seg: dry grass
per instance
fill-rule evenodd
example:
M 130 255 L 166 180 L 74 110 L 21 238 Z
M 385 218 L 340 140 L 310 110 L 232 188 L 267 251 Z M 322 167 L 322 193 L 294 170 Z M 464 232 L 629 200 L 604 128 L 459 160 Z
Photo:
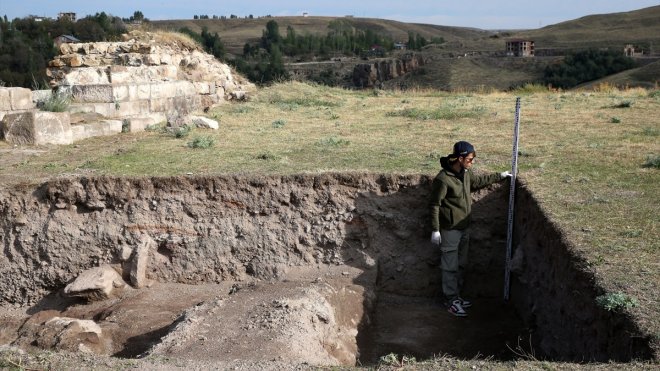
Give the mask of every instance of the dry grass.
M 438 160 L 458 140 L 468 140 L 476 146 L 478 153 L 477 169 L 502 171 L 510 167 L 511 141 L 515 96 L 508 93 L 449 93 L 431 90 L 399 92 L 377 91 L 352 91 L 295 83 L 285 83 L 261 90 L 257 97 L 246 103 L 223 105 L 207 114 L 220 121 L 220 129 L 214 132 L 197 129 L 191 135 L 207 137 L 216 144 L 208 148 L 188 148 L 189 139 L 180 139 L 157 131 L 91 139 L 69 146 L 33 149 L 15 148 L 0 143 L 0 178 L 6 182 L 36 182 L 52 176 L 101 174 L 130 176 L 190 174 L 284 174 L 331 171 L 360 171 L 434 174 L 438 169 Z M 533 92 L 522 95 L 520 150 L 520 173 L 549 215 L 562 227 L 595 272 L 600 284 L 612 292 L 623 292 L 640 304 L 630 311 L 649 334 L 660 334 L 659 282 L 660 216 L 658 201 L 660 174 L 657 167 L 644 165 L 660 155 L 660 94 L 642 89 L 619 90 L 604 86 L 598 92 Z M 396 112 L 434 112 L 441 108 L 458 114 L 451 119 L 390 114 Z M 461 115 L 460 112 L 478 112 L 478 115 Z

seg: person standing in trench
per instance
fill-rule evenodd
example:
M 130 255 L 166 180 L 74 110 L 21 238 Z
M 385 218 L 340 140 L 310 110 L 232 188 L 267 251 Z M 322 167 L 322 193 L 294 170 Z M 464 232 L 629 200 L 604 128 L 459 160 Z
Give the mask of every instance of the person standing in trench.
M 476 157 L 476 151 L 471 143 L 464 141 L 460 141 L 454 144 L 452 153 L 440 159 L 440 163 L 442 168 L 433 181 L 430 201 L 432 226 L 433 230 L 431 240 L 432 244 L 441 248 L 442 287 L 445 302 L 448 312 L 456 316 L 463 317 L 467 316 L 465 309 L 470 307 L 473 303 L 461 297 L 465 269 L 468 261 L 469 233 L 472 197 L 469 193 L 484 187 L 512 176 L 509 171 L 480 175 L 475 175 L 471 170 Z

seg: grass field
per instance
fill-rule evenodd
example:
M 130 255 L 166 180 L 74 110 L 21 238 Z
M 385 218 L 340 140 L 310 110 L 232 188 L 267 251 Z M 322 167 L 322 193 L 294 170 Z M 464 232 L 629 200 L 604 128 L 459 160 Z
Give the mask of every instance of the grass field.
M 526 182 L 550 217 L 562 228 L 589 264 L 601 286 L 614 293 L 623 293 L 638 304 L 628 310 L 645 331 L 660 341 L 660 259 L 660 206 L 658 199 L 660 188 L 660 91 L 639 89 L 619 90 L 603 86 L 597 91 L 549 92 L 535 86 L 509 93 L 449 93 L 432 90 L 418 91 L 351 91 L 298 83 L 284 83 L 260 90 L 249 102 L 222 105 L 206 114 L 221 123 L 218 131 L 195 129 L 177 136 L 156 129 L 142 133 L 94 138 L 66 146 L 33 149 L 19 160 L 10 161 L 8 144 L 0 141 L 0 178 L 3 182 L 36 184 L 50 177 L 94 175 L 137 176 L 240 174 L 288 174 L 333 171 L 363 171 L 379 173 L 414 173 L 435 174 L 438 170 L 438 159 L 449 151 L 456 140 L 469 140 L 477 149 L 476 170 L 504 171 L 510 167 L 515 98 L 521 95 L 520 177 Z

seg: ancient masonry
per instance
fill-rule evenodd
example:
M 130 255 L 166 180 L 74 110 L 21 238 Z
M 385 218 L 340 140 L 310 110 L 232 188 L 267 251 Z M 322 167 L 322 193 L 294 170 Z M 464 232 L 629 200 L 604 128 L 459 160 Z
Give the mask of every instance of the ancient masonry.
M 67 144 L 92 136 L 115 134 L 124 131 L 140 131 L 151 125 L 166 121 L 172 115 L 183 116 L 212 107 L 229 100 L 243 100 L 255 87 L 211 55 L 205 53 L 195 44 L 175 34 L 154 34 L 134 32 L 124 36 L 125 41 L 70 44 L 61 44 L 60 55 L 50 62 L 47 74 L 51 79 L 52 91 L 33 91 L 21 88 L 0 88 L 0 138 L 14 144 Z M 41 102 L 47 99 L 52 93 L 70 97 L 72 103 L 66 112 L 45 112 L 37 109 Z

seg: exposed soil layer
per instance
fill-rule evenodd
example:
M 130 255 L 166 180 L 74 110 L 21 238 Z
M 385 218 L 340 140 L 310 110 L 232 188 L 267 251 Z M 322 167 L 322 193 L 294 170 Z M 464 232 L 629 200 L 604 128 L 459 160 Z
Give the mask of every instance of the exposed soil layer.
M 474 194 L 470 263 L 464 295 L 475 303 L 467 319 L 449 316 L 440 300 L 439 252 L 430 245 L 427 202 L 432 178 L 422 175 L 325 174 L 313 175 L 258 177 L 89 178 L 56 180 L 33 188 L 16 188 L 0 191 L 0 297 L 4 310 L 0 315 L 0 345 L 56 347 L 42 326 L 55 316 L 94 320 L 104 333 L 102 339 L 72 339 L 74 348 L 85 342 L 84 350 L 121 357 L 161 356 L 217 362 L 267 362 L 321 365 L 368 364 L 389 353 L 412 355 L 420 359 L 443 353 L 467 359 L 478 355 L 503 360 L 534 352 L 537 358 L 575 361 L 653 359 L 648 336 L 641 333 L 629 318 L 597 308 L 594 298 L 600 292 L 589 273 L 571 253 L 570 245 L 547 219 L 525 187 L 519 187 L 516 220 L 516 254 L 511 304 L 502 303 L 507 187 L 495 186 Z M 145 235 L 157 242 L 151 251 L 146 275 L 153 283 L 142 289 L 127 287 L 103 301 L 88 303 L 60 296 L 62 289 L 85 269 L 111 263 L 129 283 L 128 270 L 137 248 Z

